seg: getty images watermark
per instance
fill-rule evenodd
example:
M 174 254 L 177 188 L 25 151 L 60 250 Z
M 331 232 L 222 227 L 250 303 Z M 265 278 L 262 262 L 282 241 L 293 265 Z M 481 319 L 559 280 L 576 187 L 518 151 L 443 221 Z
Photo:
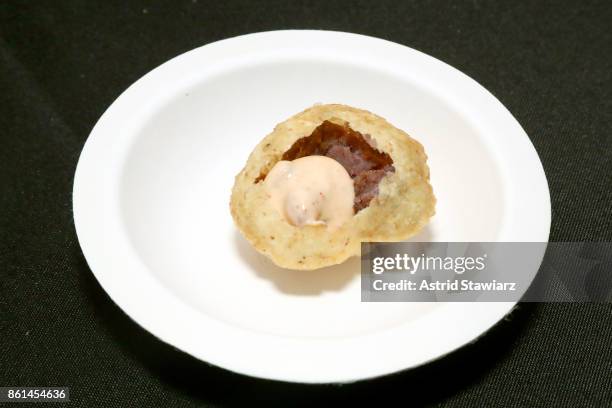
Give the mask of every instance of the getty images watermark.
M 362 243 L 361 273 L 362 301 L 371 302 L 402 302 L 406 301 L 423 302 L 504 301 L 552 302 L 612 302 L 612 243 L 572 242 L 539 243 L 535 242 L 403 242 L 399 243 Z

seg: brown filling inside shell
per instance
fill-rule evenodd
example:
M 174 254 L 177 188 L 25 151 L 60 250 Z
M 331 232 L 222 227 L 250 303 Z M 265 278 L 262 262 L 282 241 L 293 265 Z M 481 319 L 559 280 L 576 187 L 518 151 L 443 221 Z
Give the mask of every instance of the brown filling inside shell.
M 308 136 L 298 139 L 283 155 L 281 159 L 291 161 L 302 157 L 314 155 L 326 156 L 337 161 L 343 166 L 354 181 L 355 194 L 354 207 L 355 213 L 367 207 L 378 194 L 378 186 L 383 177 L 389 172 L 394 172 L 393 161 L 387 153 L 379 151 L 373 146 L 374 140 L 350 128 L 348 123 L 341 125 L 328 121 L 324 121 Z M 254 182 L 258 182 L 265 179 L 266 175 L 262 174 Z

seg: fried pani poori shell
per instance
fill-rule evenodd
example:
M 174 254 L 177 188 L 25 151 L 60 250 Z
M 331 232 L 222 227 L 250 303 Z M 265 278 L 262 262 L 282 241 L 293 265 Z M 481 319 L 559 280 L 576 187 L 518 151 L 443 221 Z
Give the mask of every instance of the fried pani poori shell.
M 237 227 L 255 249 L 268 257 L 277 265 L 284 268 L 310 270 L 341 263 L 350 257 L 359 255 L 361 242 L 402 241 L 418 233 L 434 214 L 436 201 L 429 180 L 427 157 L 421 144 L 379 116 L 367 111 L 340 104 L 314 105 L 281 123 L 254 148 L 245 166 L 236 177 L 231 196 L 230 209 Z

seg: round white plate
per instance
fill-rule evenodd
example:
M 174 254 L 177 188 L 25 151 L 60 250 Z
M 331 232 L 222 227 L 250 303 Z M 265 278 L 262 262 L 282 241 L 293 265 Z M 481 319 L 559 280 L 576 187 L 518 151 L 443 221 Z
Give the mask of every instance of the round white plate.
M 312 272 L 282 271 L 254 251 L 235 229 L 229 210 L 229 197 L 235 174 L 239 172 L 252 148 L 279 122 L 316 103 L 342 103 L 376 112 L 420 141 L 428 152 L 432 186 L 438 199 L 437 212 L 431 223 L 414 241 L 547 241 L 550 227 L 550 204 L 547 182 L 537 154 L 521 126 L 495 97 L 464 74 L 425 54 L 391 42 L 348 33 L 317 31 L 279 31 L 253 34 L 216 42 L 183 54 L 158 67 L 133 84 L 106 111 L 92 131 L 80 157 L 74 181 L 74 217 L 79 240 L 89 266 L 104 289 L 131 318 L 158 338 L 200 359 L 232 371 L 263 378 L 310 383 L 354 381 L 396 372 L 436 359 L 479 337 L 513 308 L 513 303 L 361 303 L 358 258 L 339 266 Z

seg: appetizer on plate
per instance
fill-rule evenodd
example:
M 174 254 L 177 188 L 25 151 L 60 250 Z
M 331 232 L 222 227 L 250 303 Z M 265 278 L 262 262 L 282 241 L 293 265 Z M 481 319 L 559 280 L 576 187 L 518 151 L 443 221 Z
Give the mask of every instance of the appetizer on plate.
M 236 176 L 230 203 L 231 213 L 238 228 L 251 244 L 280 267 L 295 269 L 315 269 L 340 263 L 352 256 L 359 255 L 361 242 L 374 241 L 400 241 L 415 235 L 434 214 L 435 198 L 429 180 L 429 171 L 423 146 L 407 134 L 371 112 L 339 104 L 314 105 L 281 123 L 255 147 L 242 171 Z

